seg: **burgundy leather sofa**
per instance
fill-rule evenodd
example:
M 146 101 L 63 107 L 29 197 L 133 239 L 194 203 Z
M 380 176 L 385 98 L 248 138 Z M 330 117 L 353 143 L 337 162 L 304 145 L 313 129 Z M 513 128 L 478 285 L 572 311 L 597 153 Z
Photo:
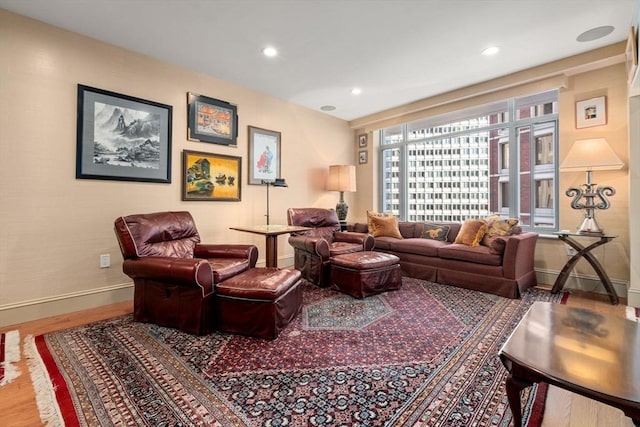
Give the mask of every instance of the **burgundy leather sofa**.
M 294 267 L 301 272 L 303 278 L 319 286 L 325 287 L 329 285 L 330 265 L 330 257 L 349 253 L 372 250 L 374 243 L 374 238 L 366 232 L 340 232 L 340 224 L 335 210 L 319 208 L 289 208 L 287 212 L 288 224 L 314 228 L 306 232 L 292 234 L 289 239 L 289 243 L 294 249 Z
M 214 285 L 254 267 L 258 257 L 258 248 L 253 245 L 225 244 L 202 244 L 193 219 L 189 212 L 160 212 L 119 217 L 115 221 L 115 231 L 124 259 L 122 271 L 134 280 L 134 320 L 176 328 L 185 332 L 201 335 L 206 334 L 214 328 L 213 309 Z
M 519 298 L 523 291 L 537 283 L 534 268 L 534 257 L 538 234 L 530 231 L 500 238 L 505 240 L 502 253 L 497 252 L 491 248 L 482 245 L 474 247 L 453 243 L 461 227 L 461 223 L 447 222 L 439 223 L 450 227 L 446 241 L 442 241 L 423 238 L 424 224 L 420 222 L 400 222 L 398 228 L 404 239 L 384 236 L 375 237 L 375 251 L 390 253 L 399 257 L 402 274 L 409 277 L 481 291 L 509 298 Z M 349 224 L 347 229 L 356 232 L 367 232 L 369 226 L 365 223 Z

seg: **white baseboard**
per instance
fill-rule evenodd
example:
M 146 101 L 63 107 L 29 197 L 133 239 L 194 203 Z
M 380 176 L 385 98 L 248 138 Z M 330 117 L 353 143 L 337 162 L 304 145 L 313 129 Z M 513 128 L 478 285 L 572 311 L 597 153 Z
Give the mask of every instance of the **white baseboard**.
M 633 289 L 629 288 L 627 292 L 627 305 L 629 306 L 636 307 L 640 307 L 640 289 Z
M 580 275 L 572 273 L 568 278 L 563 289 L 570 289 L 570 288 L 597 293 L 606 294 L 606 291 L 602 283 L 597 275 L 592 276 L 586 275 Z M 556 271 L 539 269 L 535 269 L 538 284 L 553 285 L 560 272 Z M 628 282 L 614 279 L 610 280 L 616 293 L 620 298 L 628 298 L 627 294 Z
M 0 327 L 17 324 L 96 307 L 108 305 L 133 299 L 133 283 L 129 282 L 105 287 L 36 299 L 0 306 Z

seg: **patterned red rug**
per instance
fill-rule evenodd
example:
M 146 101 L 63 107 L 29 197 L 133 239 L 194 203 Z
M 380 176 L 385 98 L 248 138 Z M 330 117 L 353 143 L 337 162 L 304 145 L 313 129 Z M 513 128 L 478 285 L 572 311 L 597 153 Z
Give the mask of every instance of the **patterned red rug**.
M 15 363 L 20 360 L 20 342 L 19 333 L 16 329 L 12 331 L 4 332 L 0 333 L 0 386 L 2 386 L 9 383 L 19 376 L 20 372 Z
M 531 289 L 518 301 L 477 292 L 405 278 L 401 290 L 359 300 L 336 292 L 305 284 L 303 312 L 273 342 L 219 333 L 200 338 L 170 329 L 133 322 L 130 315 L 33 338 L 30 365 L 43 421 L 69 425 L 171 425 L 270 426 L 335 425 L 363 426 L 402 425 L 439 426 L 508 426 L 512 420 L 504 388 L 506 373 L 497 356 L 498 350 L 534 300 L 560 302 L 561 295 Z M 524 419 L 531 417 L 536 387 L 523 396 Z M 531 425 L 539 425 L 540 417 L 533 416 Z

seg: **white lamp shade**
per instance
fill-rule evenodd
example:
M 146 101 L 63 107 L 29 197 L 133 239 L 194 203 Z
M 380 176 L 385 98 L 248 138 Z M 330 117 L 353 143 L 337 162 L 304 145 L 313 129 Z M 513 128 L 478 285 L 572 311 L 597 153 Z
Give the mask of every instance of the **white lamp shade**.
M 332 191 L 341 191 L 356 192 L 356 173 L 355 166 L 351 165 L 331 165 L 329 168 L 329 174 L 327 184 L 327 190 Z
M 625 165 L 616 154 L 607 142 L 605 138 L 595 138 L 575 141 L 566 157 L 560 166 L 560 170 L 565 172 L 578 171 L 585 171 L 608 170 L 620 169 Z

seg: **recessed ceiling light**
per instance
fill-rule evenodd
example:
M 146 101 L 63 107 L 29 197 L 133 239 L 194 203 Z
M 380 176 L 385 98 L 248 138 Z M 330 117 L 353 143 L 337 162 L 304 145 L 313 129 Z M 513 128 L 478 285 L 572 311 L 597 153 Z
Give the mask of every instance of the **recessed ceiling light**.
M 614 31 L 614 26 L 601 26 L 599 27 L 593 28 L 582 33 L 575 39 L 579 42 L 584 42 L 593 41 L 604 37 L 608 35 Z
M 362 90 L 360 88 L 356 87 L 354 88 L 353 88 L 351 92 L 353 95 L 357 95 L 361 94 Z
M 497 54 L 499 52 L 499 48 L 496 46 L 492 46 L 485 49 L 481 52 L 483 54 L 481 55 L 489 56 Z
M 273 57 L 277 55 L 278 54 L 277 50 L 274 47 L 270 46 L 266 46 L 262 51 L 263 54 L 268 57 Z
M 332 111 L 336 109 L 336 106 L 326 105 L 319 108 L 323 111 Z

